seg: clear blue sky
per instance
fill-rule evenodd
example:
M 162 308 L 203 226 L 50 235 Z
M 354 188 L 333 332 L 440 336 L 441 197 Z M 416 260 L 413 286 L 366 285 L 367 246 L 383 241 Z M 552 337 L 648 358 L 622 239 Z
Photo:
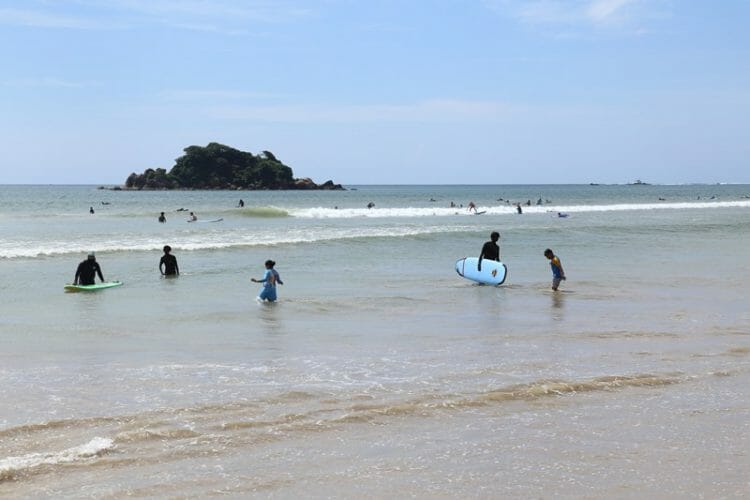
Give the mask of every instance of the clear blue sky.
M 220 142 L 252 153 L 268 150 L 292 167 L 296 176 L 349 184 L 480 183 L 625 183 L 640 179 L 653 183 L 716 182 L 750 182 L 750 0 L 651 0 L 309 0 L 0 0 L 0 183 L 61 183 L 122 184 L 129 173 L 157 167 L 171 168 L 185 146 Z

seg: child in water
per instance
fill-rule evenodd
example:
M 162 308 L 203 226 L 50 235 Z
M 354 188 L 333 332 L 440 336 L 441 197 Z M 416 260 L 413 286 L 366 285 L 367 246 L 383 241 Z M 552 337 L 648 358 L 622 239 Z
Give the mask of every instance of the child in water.
M 274 302 L 277 300 L 276 287 L 276 283 L 283 285 L 278 272 L 274 269 L 275 263 L 273 260 L 267 260 L 265 263 L 266 270 L 263 278 L 259 280 L 251 278 L 252 282 L 260 283 L 264 284 L 258 297 L 259 302 L 266 300 L 270 302 Z
M 566 280 L 565 274 L 560 261 L 558 257 L 554 255 L 553 251 L 550 249 L 546 249 L 544 252 L 544 256 L 550 260 L 550 264 L 553 276 L 552 285 L 552 290 L 557 291 L 560 283 L 562 280 Z

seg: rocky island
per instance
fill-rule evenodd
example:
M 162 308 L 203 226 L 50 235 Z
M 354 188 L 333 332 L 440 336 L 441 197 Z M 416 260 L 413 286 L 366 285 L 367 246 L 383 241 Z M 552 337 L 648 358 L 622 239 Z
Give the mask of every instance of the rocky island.
M 165 168 L 147 169 L 141 174 L 131 173 L 125 181 L 125 189 L 142 190 L 196 189 L 239 190 L 344 190 L 342 186 L 329 180 L 322 184 L 317 184 L 308 178 L 294 178 L 292 169 L 280 161 L 268 150 L 256 155 L 217 143 L 209 143 L 206 147 L 190 146 L 184 149 L 185 154 L 175 160 L 175 164 L 169 172 Z

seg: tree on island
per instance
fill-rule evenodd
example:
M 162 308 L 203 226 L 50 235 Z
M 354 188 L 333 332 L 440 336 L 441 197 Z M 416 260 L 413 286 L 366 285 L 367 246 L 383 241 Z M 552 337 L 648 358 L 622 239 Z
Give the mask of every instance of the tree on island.
M 262 190 L 302 189 L 344 189 L 341 185 L 329 181 L 319 186 L 309 179 L 298 179 L 294 178 L 292 169 L 277 159 L 273 153 L 265 151 L 258 155 L 242 151 L 217 143 L 209 143 L 206 147 L 190 146 L 184 149 L 185 154 L 175 160 L 175 164 L 168 173 L 164 168 L 148 169 L 141 174 L 132 173 L 126 180 L 125 187 L 129 189 L 239 189 Z

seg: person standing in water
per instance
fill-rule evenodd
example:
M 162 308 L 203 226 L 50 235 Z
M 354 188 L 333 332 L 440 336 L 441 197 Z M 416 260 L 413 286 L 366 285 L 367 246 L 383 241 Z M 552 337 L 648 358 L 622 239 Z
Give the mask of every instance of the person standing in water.
M 252 277 L 250 281 L 257 283 L 263 283 L 263 286 L 259 295 L 257 300 L 262 301 L 266 300 L 270 302 L 275 302 L 277 299 L 276 284 L 284 285 L 278 273 L 274 268 L 275 264 L 274 260 L 266 260 L 265 265 L 266 270 L 262 279 L 258 280 Z
M 100 266 L 96 261 L 95 254 L 94 252 L 90 252 L 87 257 L 87 259 L 83 261 L 78 265 L 73 282 L 74 285 L 91 285 L 95 284 L 95 278 L 97 274 L 103 283 L 104 280 Z
M 161 212 L 159 217 L 158 218 L 158 222 L 161 223 L 166 223 L 166 219 L 165 214 L 164 212 Z
M 497 243 L 500 237 L 499 232 L 493 231 L 490 236 L 490 241 L 487 241 L 482 247 L 478 261 L 478 271 L 481 271 L 482 260 L 485 259 L 496 261 L 500 261 L 500 251 L 499 246 Z
M 165 245 L 163 248 L 164 255 L 160 259 L 159 267 L 160 273 L 164 276 L 179 276 L 179 269 L 176 257 L 171 254 L 171 248 L 169 245 Z
M 552 290 L 557 291 L 560 283 L 562 280 L 566 280 L 566 277 L 560 261 L 558 257 L 554 255 L 553 251 L 549 248 L 544 251 L 544 256 L 550 260 L 550 264 L 553 276 L 552 285 Z

